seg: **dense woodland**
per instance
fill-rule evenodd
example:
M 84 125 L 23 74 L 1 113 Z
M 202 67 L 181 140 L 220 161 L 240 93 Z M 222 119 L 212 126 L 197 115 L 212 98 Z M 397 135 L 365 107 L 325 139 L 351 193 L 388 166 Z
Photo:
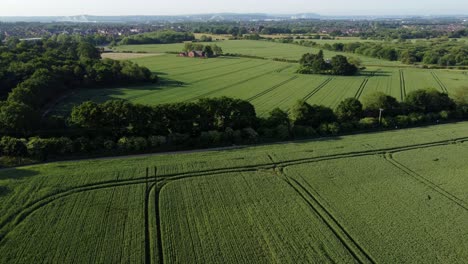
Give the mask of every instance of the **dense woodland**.
M 100 52 L 92 44 L 83 41 L 77 42 L 70 38 L 63 38 L 59 40 L 29 41 L 20 41 L 11 39 L 0 47 L 0 128 L 4 132 L 25 134 L 39 127 L 41 120 L 41 112 L 46 105 L 72 89 L 84 88 L 103 87 L 126 84 L 135 84 L 158 81 L 157 76 L 145 68 L 128 61 L 121 62 L 108 59 L 101 60 Z
M 195 40 L 194 34 L 185 32 L 165 31 L 156 31 L 158 32 L 153 32 L 135 35 L 123 38 L 119 43 L 120 45 L 143 44 L 159 44 L 180 43 L 186 41 L 191 41 Z

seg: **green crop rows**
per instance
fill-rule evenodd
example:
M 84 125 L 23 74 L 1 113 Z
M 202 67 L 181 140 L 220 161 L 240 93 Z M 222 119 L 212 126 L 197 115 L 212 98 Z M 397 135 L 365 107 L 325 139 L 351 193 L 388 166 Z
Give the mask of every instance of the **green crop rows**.
M 53 114 L 68 114 L 73 106 L 87 100 L 100 102 L 115 98 L 125 99 L 137 103 L 153 105 L 157 104 L 196 100 L 200 98 L 226 96 L 249 100 L 256 108 L 259 115 L 265 115 L 275 107 L 287 110 L 298 100 L 306 100 L 311 103 L 321 104 L 335 108 L 341 100 L 351 97 L 362 98 L 375 91 L 380 91 L 393 96 L 402 101 L 407 93 L 418 89 L 433 88 L 451 94 L 468 83 L 468 76 L 466 72 L 453 70 L 429 70 L 374 63 L 380 66 L 369 66 L 357 76 L 349 77 L 336 76 L 304 75 L 295 74 L 298 64 L 255 59 L 228 57 L 224 58 L 200 59 L 181 58 L 171 54 L 166 54 L 134 59 L 139 64 L 145 66 L 158 73 L 162 80 L 160 84 L 140 87 L 125 87 L 106 89 L 84 89 L 78 91 L 57 105 Z M 252 55 L 248 52 L 259 52 L 258 56 L 273 57 L 277 54 L 285 54 L 286 57 L 298 59 L 303 53 L 314 51 L 298 45 L 273 43 L 258 41 L 226 41 L 219 44 L 226 45 L 226 51 L 242 53 Z M 155 52 L 181 48 L 183 44 L 173 44 L 169 45 L 143 45 L 119 47 L 119 49 L 145 50 Z
M 468 257 L 466 236 L 468 229 L 467 163 L 468 145 L 468 122 L 455 124 L 300 142 L 215 151 L 56 163 L 0 170 L 0 263 L 68 262 L 155 263 L 433 263 L 464 263 Z

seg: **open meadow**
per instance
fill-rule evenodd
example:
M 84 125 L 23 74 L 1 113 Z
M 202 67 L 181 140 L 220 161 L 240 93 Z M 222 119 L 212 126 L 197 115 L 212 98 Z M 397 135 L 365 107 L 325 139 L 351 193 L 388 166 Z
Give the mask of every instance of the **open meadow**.
M 354 97 L 359 99 L 374 91 L 380 91 L 393 96 L 402 101 L 410 91 L 426 88 L 433 88 L 451 94 L 468 83 L 467 71 L 449 70 L 421 69 L 399 65 L 393 62 L 369 58 L 362 59 L 366 69 L 356 76 L 301 75 L 294 72 L 300 67 L 297 63 L 280 62 L 271 60 L 233 57 L 224 57 L 205 59 L 198 59 L 179 57 L 173 54 L 159 54 L 165 52 L 182 50 L 183 44 L 169 44 L 167 45 L 146 45 L 118 46 L 119 50 L 155 52 L 154 57 L 149 54 L 135 54 L 117 53 L 114 57 L 127 58 L 158 73 L 161 79 L 161 84 L 138 87 L 120 87 L 100 89 L 82 89 L 57 105 L 52 114 L 65 114 L 70 112 L 73 106 L 87 100 L 101 102 L 115 98 L 128 100 L 132 102 L 152 105 L 185 101 L 193 101 L 200 98 L 225 96 L 247 100 L 253 104 L 260 115 L 265 115 L 276 106 L 288 111 L 297 100 L 305 100 L 309 103 L 320 104 L 334 108 L 345 98 Z M 272 58 L 279 57 L 297 60 L 305 52 L 317 52 L 310 48 L 289 44 L 284 44 L 261 41 L 247 41 L 226 41 L 217 43 L 227 52 L 261 56 Z M 144 57 L 131 58 L 132 55 Z M 327 56 L 335 55 L 325 52 Z
M 70 262 L 155 263 L 443 263 L 464 263 L 467 258 L 468 204 L 467 188 L 468 122 L 427 127 L 251 147 L 180 154 L 141 156 L 53 163 L 0 170 L 0 263 Z

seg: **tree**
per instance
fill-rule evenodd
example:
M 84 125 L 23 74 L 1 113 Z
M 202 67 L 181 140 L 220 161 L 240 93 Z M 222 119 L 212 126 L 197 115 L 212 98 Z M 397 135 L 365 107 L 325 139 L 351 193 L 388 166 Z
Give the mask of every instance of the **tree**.
M 336 55 L 338 56 L 333 57 L 330 64 L 331 64 L 331 71 L 333 75 L 341 75 L 348 76 L 356 74 L 358 70 L 356 66 L 352 64 L 349 63 L 346 57 L 341 55 Z
M 9 137 L 2 137 L 0 141 L 0 156 L 3 152 L 3 155 L 11 156 L 16 157 L 22 157 L 26 156 L 27 153 L 27 149 L 25 144 L 23 140 L 15 138 Z
M 363 108 L 363 107 L 360 101 L 354 98 L 347 98 L 339 104 L 336 110 L 336 114 L 339 120 L 342 121 L 355 121 L 360 119 L 362 114 Z
M 93 60 L 97 60 L 101 59 L 101 56 L 99 50 L 94 47 L 95 46 L 87 42 L 82 41 L 78 43 L 77 51 L 78 57 L 79 55 L 80 60 L 86 60 L 90 59 Z
M 7 102 L 0 105 L 0 131 L 3 127 L 4 132 L 10 132 L 18 134 L 18 133 L 23 134 L 31 131 L 36 128 L 36 124 L 39 119 L 38 113 L 32 108 L 22 103 L 16 102 Z
M 424 113 L 439 112 L 443 110 L 455 110 L 455 104 L 453 100 L 446 94 L 439 92 L 435 89 L 421 89 L 419 90 L 413 91 L 407 94 L 405 101 L 413 111 Z
M 387 95 L 382 92 L 374 92 L 364 97 L 363 102 L 364 109 L 367 115 L 374 117 L 379 116 L 380 109 L 384 109 L 385 113 L 388 115 L 397 115 L 400 110 L 400 105 L 398 101 L 394 97 Z
M 323 106 L 315 105 L 312 106 L 307 103 L 303 101 L 298 101 L 292 109 L 292 118 L 294 122 L 294 125 L 305 126 L 309 126 L 314 128 L 318 128 L 322 123 L 331 123 L 336 121 L 336 117 L 332 109 Z
M 274 108 L 269 114 L 269 116 L 266 121 L 266 125 L 271 128 L 275 128 L 281 125 L 286 125 L 284 126 L 290 127 L 290 121 L 289 116 L 287 112 L 279 108 Z
M 204 51 L 206 56 L 208 57 L 212 57 L 214 53 L 214 52 L 211 46 L 208 45 L 204 47 L 203 50 Z
M 223 54 L 223 52 L 222 48 L 218 46 L 216 44 L 212 46 L 215 57 L 216 56 L 218 56 Z

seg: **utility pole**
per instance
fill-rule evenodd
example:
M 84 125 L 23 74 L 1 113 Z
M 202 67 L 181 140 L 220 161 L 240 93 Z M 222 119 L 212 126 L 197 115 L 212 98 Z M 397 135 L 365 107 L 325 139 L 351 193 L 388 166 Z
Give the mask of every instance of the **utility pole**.
M 379 125 L 381 125 L 382 121 L 382 114 L 384 110 L 385 109 L 381 108 L 379 110 Z

